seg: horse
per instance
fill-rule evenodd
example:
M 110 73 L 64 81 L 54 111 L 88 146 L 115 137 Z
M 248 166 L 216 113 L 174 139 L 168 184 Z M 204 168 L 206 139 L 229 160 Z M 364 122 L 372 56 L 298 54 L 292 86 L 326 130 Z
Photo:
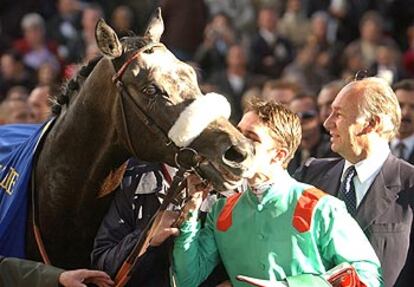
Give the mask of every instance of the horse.
M 111 193 L 104 196 L 99 195 L 103 181 L 132 156 L 147 161 L 168 163 L 173 166 L 182 165 L 191 167 L 220 190 L 228 189 L 238 185 L 249 170 L 254 151 L 250 142 L 225 118 L 229 116 L 228 104 L 223 97 L 215 94 L 203 95 L 198 85 L 195 71 L 192 67 L 176 58 L 160 41 L 164 27 L 159 7 L 150 20 L 143 36 L 132 35 L 119 39 L 114 30 L 101 19 L 97 22 L 95 38 L 102 57 L 90 63 L 69 82 L 67 92 L 58 98 L 60 111 L 39 150 L 32 174 L 33 188 L 37 195 L 35 214 L 46 251 L 52 264 L 64 268 L 76 268 L 89 266 L 89 258 L 96 232 L 112 198 Z M 28 258 L 39 260 L 40 256 L 34 238 L 33 226 L 30 219 L 27 224 L 26 253 Z

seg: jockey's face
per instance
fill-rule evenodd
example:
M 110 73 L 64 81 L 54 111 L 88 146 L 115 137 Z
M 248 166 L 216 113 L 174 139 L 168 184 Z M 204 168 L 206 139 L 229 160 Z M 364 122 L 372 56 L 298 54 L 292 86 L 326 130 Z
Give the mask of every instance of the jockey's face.
M 270 129 L 264 124 L 255 112 L 249 111 L 242 118 L 238 125 L 239 130 L 248 138 L 253 142 L 255 149 L 255 156 L 252 169 L 255 171 L 253 175 L 248 180 L 251 185 L 258 184 L 269 180 L 273 172 L 273 168 L 275 164 L 282 165 L 283 162 L 286 156 L 284 149 L 279 148 L 273 137 L 271 135 Z

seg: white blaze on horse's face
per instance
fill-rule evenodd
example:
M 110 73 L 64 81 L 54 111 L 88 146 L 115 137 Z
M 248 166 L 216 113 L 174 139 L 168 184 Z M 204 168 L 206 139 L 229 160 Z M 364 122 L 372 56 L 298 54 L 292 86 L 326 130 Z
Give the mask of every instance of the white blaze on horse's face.
M 214 93 L 210 93 L 196 99 L 193 103 L 186 107 L 169 131 L 168 136 L 178 147 L 187 147 L 192 143 L 194 139 L 198 137 L 209 124 L 221 117 L 228 119 L 231 113 L 231 108 L 229 103 L 224 96 Z
M 166 76 L 170 77 L 171 83 L 175 83 L 177 87 L 177 92 L 179 93 L 188 90 L 187 81 L 183 81 L 182 75 L 181 71 L 185 70 L 186 74 L 196 86 L 197 80 L 196 74 L 192 67 L 180 61 L 163 45 L 159 44 L 153 48 L 153 53 L 140 53 L 139 61 L 142 66 L 143 70 L 149 70 L 153 71 L 155 78 L 159 77 L 160 79 Z

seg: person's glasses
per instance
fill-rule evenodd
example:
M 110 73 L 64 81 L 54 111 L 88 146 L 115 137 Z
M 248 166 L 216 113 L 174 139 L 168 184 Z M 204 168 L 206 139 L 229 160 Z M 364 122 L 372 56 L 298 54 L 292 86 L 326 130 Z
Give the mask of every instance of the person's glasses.
M 318 112 L 315 110 L 310 110 L 303 112 L 299 112 L 297 113 L 298 117 L 302 120 L 306 120 L 316 118 L 314 117 L 318 116 Z
M 365 69 L 366 70 L 360 70 L 355 74 L 354 81 L 359 81 L 365 78 L 369 77 L 369 71 Z

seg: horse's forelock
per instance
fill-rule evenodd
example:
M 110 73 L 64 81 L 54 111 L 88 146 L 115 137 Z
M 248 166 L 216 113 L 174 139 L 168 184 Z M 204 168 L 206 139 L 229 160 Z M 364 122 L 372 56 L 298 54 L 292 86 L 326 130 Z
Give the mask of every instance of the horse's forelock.
M 131 37 L 123 37 L 121 40 L 122 46 L 123 44 L 124 53 L 132 53 L 141 48 L 151 43 L 152 42 L 148 39 L 144 37 L 137 36 L 133 36 Z

